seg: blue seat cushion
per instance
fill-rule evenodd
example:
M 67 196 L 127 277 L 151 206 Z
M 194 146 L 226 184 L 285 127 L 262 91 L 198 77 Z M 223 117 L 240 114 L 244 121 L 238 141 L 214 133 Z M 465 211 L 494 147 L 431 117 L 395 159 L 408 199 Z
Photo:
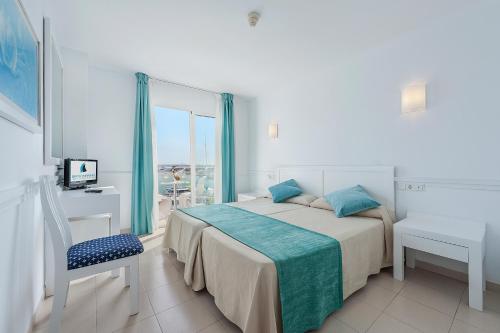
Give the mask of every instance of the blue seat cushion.
M 67 253 L 68 265 L 68 270 L 76 269 L 118 259 L 136 255 L 142 253 L 144 250 L 143 246 L 137 236 L 130 234 L 121 234 L 100 238 L 82 242 L 74 245 L 70 247 Z

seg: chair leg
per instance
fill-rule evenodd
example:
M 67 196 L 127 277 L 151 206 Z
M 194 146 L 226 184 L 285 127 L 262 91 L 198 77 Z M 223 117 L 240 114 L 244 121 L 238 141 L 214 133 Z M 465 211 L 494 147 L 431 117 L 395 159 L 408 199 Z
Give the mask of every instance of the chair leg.
M 129 271 L 130 287 L 130 315 L 136 315 L 139 311 L 139 265 L 138 256 L 135 256 L 133 261 L 129 267 L 130 273 Z
M 66 302 L 69 281 L 68 281 L 63 278 L 58 278 L 56 275 L 55 284 L 54 295 L 54 299 L 52 307 L 52 312 L 50 317 L 49 326 L 49 332 L 54 333 L 59 333 L 63 315 L 64 306 Z
M 125 286 L 130 286 L 130 266 L 126 266 L 124 267 L 125 273 Z
M 66 283 L 66 293 L 64 306 L 68 305 L 67 304 L 69 291 L 70 283 L 68 280 Z

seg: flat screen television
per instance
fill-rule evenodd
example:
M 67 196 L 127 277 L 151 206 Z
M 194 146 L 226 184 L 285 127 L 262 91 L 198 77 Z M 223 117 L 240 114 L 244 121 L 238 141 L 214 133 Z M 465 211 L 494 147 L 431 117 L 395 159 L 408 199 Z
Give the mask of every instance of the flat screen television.
M 97 184 L 98 174 L 98 164 L 97 160 L 83 159 L 65 159 L 64 164 L 64 184 L 65 188 L 71 189 L 84 188 L 91 184 Z

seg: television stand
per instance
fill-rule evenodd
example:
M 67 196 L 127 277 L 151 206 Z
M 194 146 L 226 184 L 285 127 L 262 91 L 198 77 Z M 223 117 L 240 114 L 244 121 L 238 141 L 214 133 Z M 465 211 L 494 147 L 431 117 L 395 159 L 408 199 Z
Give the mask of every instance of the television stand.
M 79 190 L 86 189 L 89 187 L 86 185 L 81 185 L 83 186 L 72 187 L 68 187 L 64 186 L 64 190 L 70 190 L 68 191 L 75 190 Z

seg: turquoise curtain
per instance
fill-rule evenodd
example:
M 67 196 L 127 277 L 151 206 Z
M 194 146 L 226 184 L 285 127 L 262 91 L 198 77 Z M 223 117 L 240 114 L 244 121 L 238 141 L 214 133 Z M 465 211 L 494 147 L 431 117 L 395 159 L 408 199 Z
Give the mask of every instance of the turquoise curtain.
M 221 150 L 222 164 L 222 202 L 232 202 L 236 201 L 235 184 L 235 173 L 234 150 L 234 136 L 233 113 L 233 95 L 228 93 L 222 93 L 221 96 L 222 108 L 221 112 L 222 118 L 221 144 L 222 146 Z
M 131 216 L 131 230 L 133 234 L 138 235 L 149 234 L 153 232 L 152 214 L 154 190 L 153 165 L 152 144 L 152 136 L 151 121 L 149 99 L 149 89 L 148 85 L 149 77 L 143 73 L 136 73 L 137 83 L 135 124 L 134 137 L 133 162 L 132 175 L 132 193 Z

